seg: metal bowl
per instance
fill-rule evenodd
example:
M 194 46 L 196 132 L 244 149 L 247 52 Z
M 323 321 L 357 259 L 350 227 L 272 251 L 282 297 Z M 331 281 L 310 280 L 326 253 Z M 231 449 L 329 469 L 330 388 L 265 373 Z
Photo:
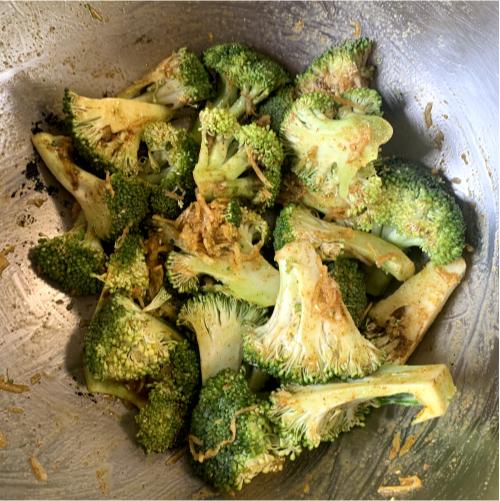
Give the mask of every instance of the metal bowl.
M 411 428 L 412 410 L 392 407 L 373 412 L 366 425 L 287 464 L 282 474 L 262 475 L 237 495 L 246 498 L 378 498 L 377 486 L 396 483 L 399 476 L 418 475 L 424 485 L 406 498 L 482 499 L 498 497 L 498 251 L 497 214 L 498 6 L 494 3 L 360 2 L 100 3 L 11 2 L 0 4 L 0 108 L 1 188 L 0 249 L 14 250 L 6 255 L 10 264 L 0 276 L 0 372 L 29 387 L 29 391 L 17 394 L 0 392 L 0 430 L 7 442 L 0 450 L 0 498 L 198 498 L 215 495 L 191 474 L 187 456 L 147 455 L 134 443 L 132 412 L 116 400 L 87 395 L 83 386 L 80 363 L 82 334 L 95 306 L 93 300 L 74 300 L 50 287 L 31 271 L 26 252 L 41 234 L 54 235 L 66 227 L 69 211 L 66 195 L 45 193 L 55 182 L 43 167 L 39 179 L 27 179 L 34 170 L 25 167 L 33 157 L 29 131 L 45 112 L 60 111 L 63 87 L 68 86 L 85 95 L 96 96 L 114 92 L 176 48 L 187 45 L 198 52 L 215 41 L 242 40 L 275 57 L 293 71 L 301 71 L 311 59 L 333 43 L 353 34 L 352 22 L 360 22 L 364 34 L 376 39 L 377 84 L 385 100 L 386 115 L 394 127 L 394 138 L 385 150 L 423 161 L 431 168 L 443 170 L 460 200 L 468 223 L 468 273 L 411 361 L 415 363 L 446 363 L 451 369 L 459 392 L 445 417 Z M 403 441 L 412 435 L 416 441 L 408 453 L 390 461 L 391 441 L 398 430 Z M 37 480 L 28 459 L 35 457 L 47 472 L 47 481 Z M 423 110 L 432 102 L 432 126 L 426 127 Z

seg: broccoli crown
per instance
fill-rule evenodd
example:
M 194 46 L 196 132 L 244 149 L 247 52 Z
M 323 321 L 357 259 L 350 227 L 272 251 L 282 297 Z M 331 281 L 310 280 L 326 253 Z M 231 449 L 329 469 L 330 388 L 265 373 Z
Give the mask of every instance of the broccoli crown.
M 101 305 L 94 315 L 86 335 L 84 343 L 84 354 L 85 364 L 93 375 L 98 379 L 133 380 L 155 372 L 163 364 L 169 360 L 172 349 L 182 338 L 176 331 L 163 321 L 143 312 L 132 300 L 120 295 L 113 295 Z
M 253 114 L 256 106 L 265 99 L 276 89 L 287 83 L 291 79 L 288 73 L 281 65 L 243 44 L 235 43 L 214 45 L 205 51 L 203 57 L 205 65 L 219 74 L 223 82 L 223 90 L 216 100 L 216 106 L 227 107 L 230 113 L 236 117 Z
M 374 67 L 366 64 L 373 47 L 373 42 L 366 38 L 359 38 L 351 41 L 346 41 L 340 45 L 331 47 L 313 61 L 306 71 L 297 77 L 296 82 L 297 90 L 301 93 L 307 93 L 317 91 L 326 91 L 333 94 L 339 94 L 353 87 L 367 87 L 373 75 Z
M 334 377 L 359 377 L 369 374 L 378 368 L 383 360 L 382 353 L 360 334 L 343 302 L 337 283 L 328 274 L 314 248 L 307 242 L 289 243 L 277 252 L 275 258 L 278 263 L 280 276 L 280 285 L 278 297 L 271 318 L 267 323 L 244 334 L 243 356 L 246 361 L 283 380 L 303 384 L 327 382 Z
M 86 229 L 87 225 L 82 213 L 77 220 L 72 230 L 63 235 L 52 238 L 43 238 L 38 241 L 37 245 L 30 250 L 30 258 L 35 270 L 43 276 L 55 282 L 64 291 L 76 296 L 92 295 L 100 293 L 102 285 L 95 275 L 104 272 L 107 258 L 99 241 L 92 232 Z
M 200 115 L 202 131 L 202 141 L 199 158 L 193 172 L 194 179 L 201 195 L 209 201 L 218 198 L 230 198 L 241 199 L 260 209 L 264 209 L 273 205 L 278 192 L 281 179 L 281 165 L 284 159 L 283 149 L 276 135 L 268 126 L 261 127 L 254 123 L 240 126 L 227 110 L 214 108 L 203 111 Z
M 340 98 L 336 98 L 340 105 L 338 112 L 338 117 L 341 118 L 351 112 L 364 114 L 382 116 L 382 99 L 379 93 L 374 89 L 365 88 L 352 88 L 342 93 Z
M 242 217 L 242 209 L 240 205 L 237 200 L 230 200 L 227 205 L 224 218 L 226 222 L 231 224 L 235 226 L 235 227 L 239 227 Z
M 366 278 L 357 261 L 352 259 L 342 258 L 337 258 L 335 261 L 329 264 L 328 269 L 330 275 L 336 282 L 342 295 L 342 299 L 354 322 L 359 327 L 364 313 L 368 304 L 366 293 L 366 287 L 365 282 Z
M 377 166 L 377 172 L 382 181 L 382 196 L 378 202 L 369 206 L 367 212 L 369 224 L 363 222 L 362 229 L 374 229 L 385 239 L 403 248 L 414 246 L 420 247 L 436 265 L 443 265 L 451 262 L 461 256 L 465 243 L 465 225 L 462 213 L 453 195 L 448 192 L 441 177 L 432 174 L 429 169 L 417 163 L 395 158 L 381 162 Z
M 217 488 L 225 491 L 238 490 L 260 473 L 272 472 L 281 470 L 284 459 L 274 452 L 274 436 L 268 420 L 263 411 L 263 405 L 250 390 L 242 372 L 237 373 L 229 369 L 225 369 L 207 381 L 201 390 L 198 403 L 193 411 L 189 439 L 190 448 L 193 458 L 193 465 L 202 478 Z
M 177 321 L 178 325 L 185 326 L 192 330 L 196 335 L 200 354 L 202 381 L 206 382 L 210 377 L 214 376 L 223 369 L 230 368 L 236 371 L 240 370 L 242 359 L 242 332 L 262 324 L 266 319 L 266 310 L 261 308 L 220 293 L 209 293 L 204 295 L 198 295 L 188 300 L 181 309 Z
M 295 88 L 291 85 L 287 85 L 281 88 L 259 106 L 258 113 L 259 117 L 269 116 L 271 129 L 278 135 L 281 133 L 281 124 L 287 112 L 293 103 L 295 96 Z
M 377 159 L 380 146 L 388 141 L 392 136 L 392 127 L 387 121 L 378 116 L 356 113 L 347 113 L 341 118 L 337 117 L 337 106 L 333 98 L 325 93 L 313 93 L 302 96 L 291 107 L 282 122 L 282 133 L 292 154 L 292 170 L 311 190 L 338 195 L 344 198 L 348 196 L 354 179 L 358 171 Z
M 181 48 L 159 63 L 153 70 L 142 77 L 125 90 L 117 95 L 121 98 L 134 98 L 141 101 L 166 105 L 174 109 L 194 104 L 209 98 L 212 93 L 212 88 L 208 74 L 197 56 L 186 48 Z
M 149 284 L 149 271 L 146 261 L 146 251 L 141 236 L 137 234 L 125 232 L 115 243 L 115 251 L 110 257 L 106 272 L 102 279 L 110 293 L 114 293 L 118 292 L 134 299 L 144 298 L 146 294 Z
M 289 242 L 304 241 L 314 246 L 324 260 L 334 260 L 340 255 L 357 259 L 366 264 L 373 264 L 392 275 L 400 281 L 404 281 L 414 274 L 415 270 L 414 263 L 396 246 L 372 234 L 346 227 L 320 219 L 312 214 L 308 209 L 299 206 L 289 205 L 282 210 L 276 222 L 274 233 L 274 246 L 277 251 Z

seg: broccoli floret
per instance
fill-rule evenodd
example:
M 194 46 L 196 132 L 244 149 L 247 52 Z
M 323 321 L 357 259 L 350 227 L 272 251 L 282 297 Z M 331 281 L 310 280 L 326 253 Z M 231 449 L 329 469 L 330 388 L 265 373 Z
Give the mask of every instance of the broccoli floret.
M 245 361 L 283 380 L 302 384 L 326 382 L 335 377 L 361 377 L 369 374 L 377 369 L 383 361 L 383 354 L 360 334 L 343 302 L 338 285 L 328 274 L 314 248 L 308 242 L 295 242 L 286 245 L 276 253 L 275 259 L 278 263 L 280 276 L 280 285 L 278 297 L 270 320 L 264 325 L 243 333 L 244 342 L 243 354 Z
M 163 321 L 143 311 L 131 299 L 116 294 L 103 301 L 94 316 L 85 337 L 84 346 L 84 363 L 93 376 L 98 379 L 131 380 L 154 373 L 163 365 L 169 361 L 171 351 L 182 338 L 179 333 Z
M 128 297 L 141 300 L 145 297 L 149 284 L 149 270 L 146 261 L 146 250 L 140 234 L 129 233 L 125 232 L 115 243 L 115 251 L 110 257 L 106 272 L 101 278 L 110 293 L 119 293 Z
M 382 99 L 379 93 L 375 89 L 363 88 L 352 88 L 341 94 L 340 99 L 337 95 L 333 97 L 339 105 L 337 116 L 338 118 L 342 118 L 353 112 L 368 115 L 373 115 L 382 116 Z
M 392 294 L 386 298 L 379 301 L 368 313 L 368 320 L 365 335 L 377 346 L 387 352 L 387 362 L 395 364 L 404 364 L 413 352 L 465 274 L 466 264 L 462 257 L 447 265 L 439 266 L 429 263 L 419 272 L 405 282 Z
M 286 114 L 294 102 L 295 96 L 295 90 L 293 86 L 288 85 L 281 88 L 274 94 L 261 104 L 258 110 L 259 117 L 263 117 L 268 116 L 270 120 L 270 125 L 272 129 L 277 135 L 281 135 L 281 124 Z
M 352 318 L 357 327 L 359 326 L 368 303 L 366 294 L 365 275 L 356 260 L 344 258 L 338 258 L 333 262 L 328 265 L 329 274 L 334 278 L 337 283 L 341 293 L 342 299 Z
M 367 63 L 373 47 L 373 42 L 366 38 L 359 38 L 352 41 L 346 41 L 340 45 L 331 47 L 313 61 L 306 71 L 297 77 L 296 86 L 298 91 L 302 94 L 317 91 L 326 91 L 333 94 L 340 94 L 354 87 L 366 87 L 372 78 L 375 68 Z
M 117 97 L 152 103 L 158 103 L 175 109 L 185 106 L 193 105 L 210 97 L 213 90 L 209 79 L 209 75 L 196 55 L 186 48 L 181 48 L 162 61 L 150 72 L 143 76 L 129 87 L 119 93 Z
M 347 113 L 341 118 L 336 117 L 337 107 L 335 100 L 325 93 L 317 92 L 302 96 L 292 106 L 284 118 L 282 124 L 282 133 L 293 156 L 291 170 L 312 190 L 347 198 L 350 191 L 355 190 L 358 184 L 355 182 L 357 173 L 378 158 L 379 147 L 392 137 L 392 127 L 387 121 L 378 116 L 355 113 Z
M 423 166 L 413 162 L 395 158 L 381 162 L 376 166 L 378 175 L 382 181 L 382 195 L 376 202 L 369 204 L 366 212 L 358 222 L 354 217 L 354 222 L 364 230 L 369 230 L 385 239 L 403 248 L 416 246 L 421 248 L 435 265 L 443 265 L 451 262 L 461 256 L 465 243 L 465 225 L 462 213 L 455 199 L 445 188 L 442 178 L 433 174 Z
M 208 68 L 218 73 L 220 79 L 218 95 L 214 103 L 216 107 L 228 108 L 229 113 L 237 118 L 244 114 L 253 114 L 256 106 L 270 95 L 276 89 L 287 83 L 291 79 L 288 73 L 281 65 L 243 44 L 237 43 L 229 43 L 212 46 L 203 53 L 203 61 Z
M 311 385 L 307 386 L 291 385 L 277 390 L 270 395 L 271 407 L 268 415 L 275 425 L 282 441 L 282 445 L 289 444 L 311 449 L 316 448 L 322 441 L 334 441 L 339 434 L 363 423 L 365 416 L 371 407 L 378 407 L 383 404 L 422 405 L 422 409 L 412 422 L 415 424 L 444 415 L 456 391 L 450 372 L 445 365 L 409 366 L 395 366 L 383 366 L 375 373 L 365 378 L 347 382 L 338 382 L 321 385 Z
M 226 491 L 238 490 L 260 473 L 280 471 L 285 460 L 279 448 L 279 439 L 275 434 L 265 414 L 266 404 L 260 400 L 250 391 L 243 372 L 236 373 L 230 369 L 225 369 L 207 381 L 201 390 L 198 403 L 193 411 L 189 439 L 189 443 L 195 471 L 205 480 L 217 488 Z
M 137 435 L 137 439 L 144 447 L 147 453 L 156 452 L 162 452 L 179 444 L 184 440 L 188 428 L 187 423 L 191 407 L 197 394 L 199 383 L 199 363 L 197 354 L 188 341 L 184 340 L 175 345 L 170 355 L 169 363 L 162 367 L 155 376 L 158 380 L 150 383 L 147 403 L 141 406 L 139 414 L 135 418 L 139 429 Z
M 134 228 L 144 218 L 148 211 L 148 201 L 149 191 L 143 182 L 138 179 L 125 177 L 122 173 L 115 173 L 105 180 L 99 178 L 75 165 L 71 159 L 71 142 L 68 138 L 61 136 L 55 136 L 45 133 L 37 133 L 32 138 L 33 144 L 48 168 L 56 178 L 75 198 L 80 205 L 90 228 L 98 238 L 106 240 L 114 240 L 120 236 L 127 227 Z
M 368 264 L 373 264 L 394 276 L 397 280 L 404 281 L 414 274 L 415 270 L 414 263 L 396 246 L 374 235 L 322 220 L 312 214 L 309 210 L 299 206 L 289 205 L 280 212 L 274 231 L 274 246 L 277 251 L 287 243 L 297 241 L 306 241 L 313 245 L 318 251 L 324 260 L 334 260 L 340 255 L 357 259 Z
M 148 150 L 148 163 L 153 173 L 144 177 L 151 185 L 150 205 L 153 212 L 169 218 L 176 218 L 185 206 L 189 204 L 193 197 L 195 186 L 193 176 L 193 170 L 198 157 L 198 146 L 185 130 L 176 128 L 164 122 L 154 122 L 145 127 L 142 138 Z
M 182 252 L 173 251 L 169 255 L 166 265 L 167 276 L 174 288 L 180 292 L 196 293 L 200 287 L 200 276 L 209 276 L 222 283 L 211 288 L 230 294 L 235 297 L 260 306 L 270 306 L 274 304 L 279 288 L 279 272 L 259 253 L 267 238 L 268 226 L 264 219 L 256 213 L 241 207 L 240 223 L 237 227 L 228 216 L 229 200 L 218 199 L 208 204 L 201 198 L 192 204 L 173 222 L 155 215 L 153 219 L 164 242 L 178 247 Z
M 83 212 L 81 212 L 72 229 L 63 235 L 50 238 L 43 238 L 38 241 L 37 245 L 30 250 L 29 256 L 35 270 L 43 276 L 55 282 L 60 289 L 72 295 L 78 296 L 93 295 L 100 293 L 102 285 L 94 275 L 104 272 L 107 259 L 100 242 L 87 224 Z
M 273 205 L 279 189 L 281 178 L 281 167 L 284 157 L 283 149 L 275 133 L 268 127 L 261 127 L 254 123 L 240 126 L 234 117 L 222 108 L 204 109 L 200 114 L 202 138 L 199 158 L 193 172 L 194 179 L 202 196 L 209 201 L 218 198 L 232 198 L 241 199 L 260 209 L 266 208 Z
M 240 369 L 242 361 L 242 332 L 262 324 L 266 321 L 266 310 L 261 308 L 220 293 L 211 293 L 204 295 L 199 295 L 189 300 L 180 310 L 177 322 L 179 325 L 188 327 L 195 332 L 200 354 L 202 381 L 203 383 L 223 369 L 230 368 L 236 371 Z
M 134 175 L 139 173 L 141 169 L 138 154 L 142 132 L 147 123 L 170 120 L 173 112 L 165 106 L 126 99 L 114 98 L 106 98 L 96 99 L 80 96 L 66 88 L 63 101 L 63 109 L 68 121 L 73 141 L 81 157 L 86 160 L 91 168 L 101 174 L 107 171 L 112 172 L 120 172 L 126 175 Z

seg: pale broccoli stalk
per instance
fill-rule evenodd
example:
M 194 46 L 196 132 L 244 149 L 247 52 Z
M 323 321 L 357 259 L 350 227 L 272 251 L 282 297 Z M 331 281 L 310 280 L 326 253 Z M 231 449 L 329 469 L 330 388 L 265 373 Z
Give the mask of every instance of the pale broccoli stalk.
M 142 77 L 117 95 L 117 97 L 152 103 L 157 103 L 177 109 L 183 106 L 193 105 L 210 97 L 212 90 L 208 74 L 196 55 L 186 48 L 181 48 L 159 63 L 153 70 Z
M 98 238 L 106 240 L 114 240 L 128 227 L 136 227 L 145 216 L 148 210 L 148 198 L 149 192 L 144 183 L 137 179 L 124 177 L 121 173 L 114 174 L 105 180 L 99 178 L 77 166 L 71 159 L 72 144 L 69 138 L 61 136 L 53 136 L 47 133 L 37 133 L 32 138 L 33 144 L 50 171 L 69 193 L 74 196 L 81 207 L 90 228 Z
M 300 241 L 306 241 L 313 245 L 324 260 L 335 260 L 338 255 L 355 258 L 367 264 L 373 264 L 390 274 L 400 281 L 404 281 L 414 274 L 415 270 L 414 263 L 396 246 L 374 235 L 322 220 L 315 216 L 308 209 L 298 206 L 290 205 L 281 211 L 274 230 L 274 246 L 277 251 L 289 242 Z
M 329 276 L 326 268 L 312 246 L 306 242 L 295 242 L 286 245 L 276 253 L 275 258 L 279 266 L 280 280 L 279 294 L 270 320 L 264 325 L 244 334 L 244 360 L 285 381 L 302 384 L 327 382 L 334 377 L 361 377 L 369 374 L 377 369 L 383 361 L 383 353 L 363 337 L 359 332 L 342 300 L 342 296 L 335 280 Z
M 143 129 L 149 122 L 167 121 L 172 118 L 173 111 L 163 105 L 139 102 L 133 100 L 116 98 L 106 98 L 96 99 L 84 97 L 66 89 L 63 102 L 63 108 L 68 120 L 73 141 L 78 152 L 94 170 L 101 174 L 107 172 L 120 172 L 126 175 L 137 175 L 141 169 L 138 154 Z
M 406 405 L 422 405 L 422 409 L 414 419 L 412 425 L 444 415 L 456 391 L 450 372 L 445 365 L 403 366 L 391 365 L 380 368 L 376 373 L 364 378 L 350 381 L 308 386 L 291 385 L 283 387 L 273 392 L 270 397 L 271 405 L 268 416 L 275 423 L 283 448 L 286 444 L 312 449 L 318 447 L 321 441 L 334 441 L 339 434 L 363 423 L 364 418 L 370 407 L 377 407 L 386 403 Z
M 187 301 L 180 310 L 177 322 L 178 326 L 186 326 L 195 333 L 200 355 L 202 383 L 222 370 L 228 368 L 239 371 L 242 361 L 242 332 L 262 324 L 266 319 L 266 310 L 223 294 L 210 293 L 205 295 L 199 295 Z
M 395 364 L 404 364 L 413 352 L 446 303 L 452 293 L 461 281 L 465 273 L 466 265 L 462 257 L 445 266 L 437 266 L 429 263 L 419 272 L 405 282 L 391 295 L 375 304 L 368 313 L 369 322 L 366 331 L 366 335 L 374 344 L 387 353 L 387 362 Z

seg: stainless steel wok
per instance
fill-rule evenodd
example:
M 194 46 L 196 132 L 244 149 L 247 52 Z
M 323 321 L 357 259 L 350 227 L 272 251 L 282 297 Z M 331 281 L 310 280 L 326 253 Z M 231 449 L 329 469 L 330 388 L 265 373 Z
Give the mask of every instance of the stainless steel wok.
M 498 144 L 498 7 L 496 3 L 412 2 L 365 2 L 111 3 L 1 2 L 0 8 L 0 249 L 15 247 L 6 256 L 10 264 L 0 276 L 0 373 L 29 386 L 30 392 L 15 394 L 0 391 L 0 430 L 7 442 L 0 450 L 0 498 L 188 498 L 212 495 L 190 471 L 186 455 L 175 461 L 170 454 L 146 456 L 133 440 L 133 414 L 118 401 L 85 394 L 80 365 L 82 332 L 94 309 L 93 301 L 74 300 L 48 286 L 32 272 L 27 260 L 28 247 L 42 234 L 53 235 L 65 228 L 70 214 L 64 193 L 49 196 L 43 186 L 56 185 L 45 169 L 39 181 L 26 179 L 26 166 L 33 156 L 29 131 L 44 112 L 60 111 L 63 87 L 67 86 L 84 95 L 95 96 L 116 91 L 173 50 L 186 45 L 197 51 L 216 41 L 242 40 L 275 57 L 295 72 L 331 44 L 353 34 L 352 22 L 360 22 L 363 33 L 377 40 L 378 82 L 395 135 L 385 151 L 424 161 L 430 168 L 440 169 L 452 183 L 466 215 L 468 230 L 467 276 L 410 362 L 415 363 L 447 363 L 451 369 L 459 393 L 444 418 L 414 427 L 409 426 L 415 411 L 389 407 L 372 413 L 366 425 L 288 463 L 282 474 L 262 475 L 237 496 L 245 498 L 379 498 L 378 485 L 396 483 L 399 476 L 418 475 L 424 485 L 407 498 L 481 499 L 498 497 Z M 417 440 L 407 455 L 389 461 L 392 438 L 399 429 L 403 441 L 412 434 Z M 35 457 L 47 472 L 47 482 L 35 479 L 28 458 Z M 426 127 L 423 114 L 428 103 L 432 103 L 432 126 Z

